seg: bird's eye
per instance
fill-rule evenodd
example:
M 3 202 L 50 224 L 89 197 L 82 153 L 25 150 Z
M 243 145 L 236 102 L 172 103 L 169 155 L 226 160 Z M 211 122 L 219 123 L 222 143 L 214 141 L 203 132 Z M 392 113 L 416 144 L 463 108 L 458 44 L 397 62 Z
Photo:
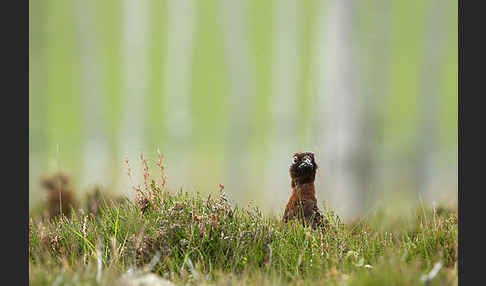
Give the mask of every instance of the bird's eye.
M 297 158 L 295 157 L 293 157 L 292 162 L 292 164 L 296 164 L 297 162 Z

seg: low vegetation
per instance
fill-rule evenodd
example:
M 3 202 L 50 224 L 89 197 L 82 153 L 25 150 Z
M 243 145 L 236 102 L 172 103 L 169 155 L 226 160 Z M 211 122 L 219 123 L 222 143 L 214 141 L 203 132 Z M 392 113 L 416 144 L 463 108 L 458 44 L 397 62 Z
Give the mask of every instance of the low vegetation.
M 457 285 L 457 208 L 444 207 L 428 208 L 421 206 L 411 209 L 408 216 L 390 216 L 385 207 L 377 207 L 358 221 L 343 223 L 337 214 L 329 210 L 325 211 L 329 223 L 324 231 L 307 228 L 296 222 L 282 224 L 278 219 L 265 216 L 257 206 L 250 204 L 244 207 L 234 206 L 227 199 L 223 186 L 209 197 L 181 192 L 170 193 L 166 190 L 161 163 L 162 179 L 160 185 L 150 178 L 148 167 L 144 166 L 145 186 L 133 187 L 137 193 L 137 200 L 113 200 L 99 194 L 96 213 L 84 208 L 74 208 L 67 214 L 62 213 L 56 216 L 42 215 L 31 215 L 29 226 L 29 277 L 31 285 L 111 285 L 122 284 L 122 275 L 136 271 L 151 272 L 177 285 L 284 285 Z

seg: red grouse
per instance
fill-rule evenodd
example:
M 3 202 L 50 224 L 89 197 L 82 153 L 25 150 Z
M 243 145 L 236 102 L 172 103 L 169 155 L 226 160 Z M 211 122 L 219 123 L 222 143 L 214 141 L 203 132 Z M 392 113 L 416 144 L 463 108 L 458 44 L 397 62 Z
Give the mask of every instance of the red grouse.
M 297 219 L 305 225 L 310 226 L 315 230 L 318 226 L 322 226 L 324 222 L 324 217 L 320 212 L 317 205 L 317 200 L 315 194 L 315 187 L 314 183 L 316 172 L 318 168 L 313 152 L 298 152 L 293 155 L 290 167 L 291 187 L 291 196 L 287 204 L 282 220 L 285 223 L 293 219 Z

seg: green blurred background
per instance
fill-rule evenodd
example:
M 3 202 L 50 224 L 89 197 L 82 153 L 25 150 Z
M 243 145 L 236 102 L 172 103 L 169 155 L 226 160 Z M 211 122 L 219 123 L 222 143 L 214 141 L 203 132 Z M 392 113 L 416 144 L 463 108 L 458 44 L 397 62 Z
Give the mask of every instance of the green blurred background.
M 232 201 L 245 205 L 249 199 L 270 212 L 282 212 L 290 192 L 288 170 L 293 151 L 315 151 L 320 168 L 317 180 L 319 201 L 347 217 L 364 212 L 375 201 L 388 194 L 402 193 L 413 199 L 422 199 L 427 201 L 454 200 L 457 194 L 457 2 L 434 0 L 291 1 L 167 0 L 30 0 L 29 190 L 31 206 L 44 198 L 38 178 L 58 170 L 69 170 L 80 194 L 98 184 L 110 191 L 132 196 L 123 160 L 128 156 L 137 184 L 143 180 L 139 156 L 141 152 L 151 163 L 151 172 L 156 175 L 157 148 L 164 154 L 169 188 L 205 193 L 216 192 L 221 182 Z

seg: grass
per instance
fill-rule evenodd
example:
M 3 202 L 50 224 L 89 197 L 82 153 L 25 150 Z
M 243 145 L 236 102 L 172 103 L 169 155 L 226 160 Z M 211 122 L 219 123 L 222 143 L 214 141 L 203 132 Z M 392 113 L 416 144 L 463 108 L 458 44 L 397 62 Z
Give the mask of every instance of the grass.
M 233 206 L 227 199 L 222 186 L 217 194 L 208 197 L 181 192 L 169 194 L 164 187 L 153 182 L 137 188 L 136 201 L 103 199 L 96 215 L 84 209 L 73 209 L 68 216 L 62 215 L 50 218 L 44 215 L 31 215 L 29 229 L 29 277 L 31 285 L 114 285 L 124 273 L 136 269 L 152 272 L 179 285 L 285 285 L 457 285 L 457 208 L 419 206 L 410 210 L 408 216 L 393 216 L 385 206 L 377 207 L 358 221 L 343 223 L 337 214 L 329 210 L 325 211 L 330 223 L 325 232 L 315 231 L 295 222 L 283 225 L 278 218 L 268 217 L 255 205 Z

